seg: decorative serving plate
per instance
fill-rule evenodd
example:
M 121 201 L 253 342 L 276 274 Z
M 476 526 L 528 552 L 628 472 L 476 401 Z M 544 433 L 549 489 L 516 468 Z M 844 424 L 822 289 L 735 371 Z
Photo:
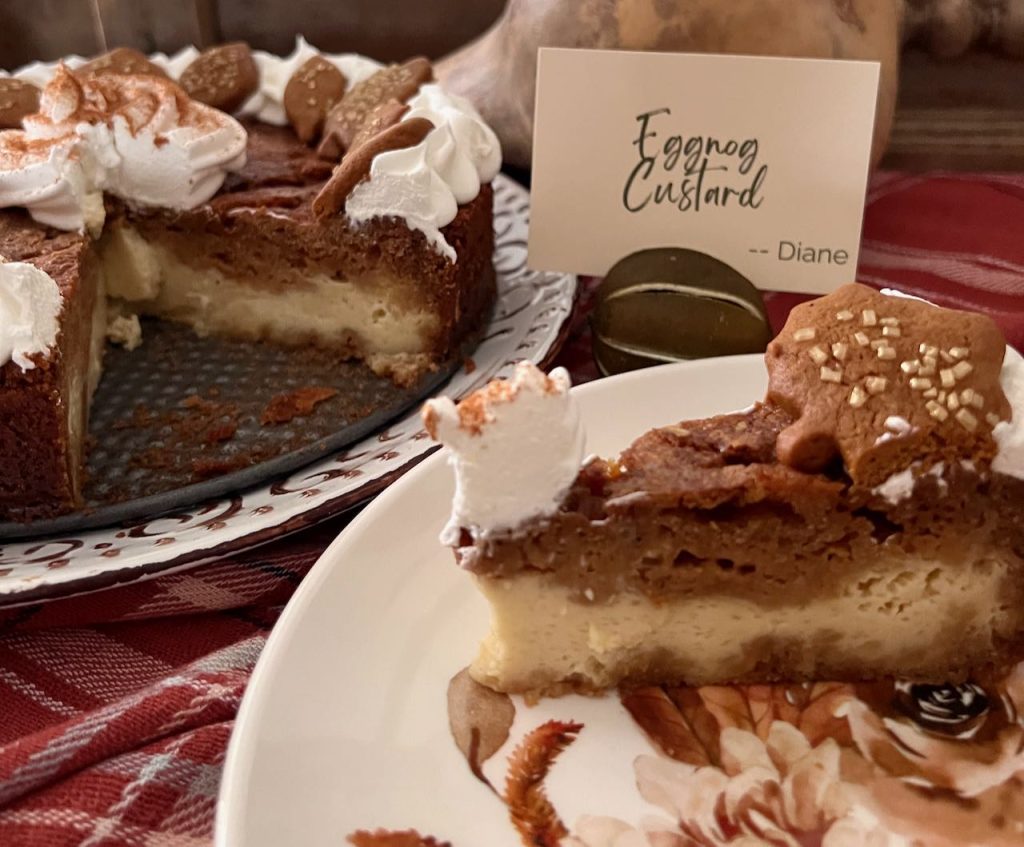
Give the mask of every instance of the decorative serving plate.
M 111 527 L 23 541 L 0 541 L 0 606 L 106 587 L 189 566 L 258 545 L 331 517 L 371 497 L 435 449 L 421 426 L 418 408 L 338 453 L 267 482 L 171 512 Z M 499 291 L 493 317 L 471 359 L 434 392 L 460 397 L 498 376 L 507 375 L 515 362 L 524 359 L 543 364 L 554 354 L 566 334 L 576 291 L 575 276 L 535 272 L 526 267 L 529 196 L 527 190 L 501 174 L 494 182 L 495 260 Z
M 454 485 L 444 454 L 425 462 L 374 501 L 339 535 L 296 592 L 275 627 L 248 686 L 230 742 L 219 799 L 216 833 L 217 847 L 345 847 L 536 847 L 917 847 L 1007 846 L 1024 844 L 1024 664 L 980 687 L 883 682 L 644 688 L 594 697 L 545 698 L 535 705 L 486 690 L 462 674 L 487 629 L 488 605 L 437 538 L 448 516 Z M 649 427 L 730 411 L 761 397 L 767 382 L 761 355 L 667 365 L 598 381 L 576 390 L 590 452 L 613 456 Z

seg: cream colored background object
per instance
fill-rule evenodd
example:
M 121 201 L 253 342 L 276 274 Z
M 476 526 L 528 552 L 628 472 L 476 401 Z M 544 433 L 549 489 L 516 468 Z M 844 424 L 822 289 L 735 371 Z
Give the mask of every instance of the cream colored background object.
M 762 289 L 823 293 L 851 280 L 855 273 L 871 144 L 878 75 L 877 63 L 640 52 L 544 49 L 540 55 L 533 168 L 529 263 L 532 268 L 602 275 L 618 260 L 639 249 L 670 246 L 698 249 L 726 262 Z M 757 139 L 757 155 L 747 174 L 738 174 L 739 156 L 712 156 L 708 167 L 727 166 L 729 171 L 708 171 L 703 186 L 749 187 L 758 168 L 767 165 L 757 209 L 730 204 L 682 211 L 665 202 L 631 213 L 622 203 L 628 174 L 638 163 L 639 114 L 667 107 L 672 112 L 650 118 L 645 154 L 660 153 L 647 185 L 682 182 L 684 153 L 670 173 L 661 166 L 667 158 L 659 152 L 670 135 L 738 140 Z M 844 250 L 844 262 L 779 260 L 781 241 L 818 250 L 829 249 L 834 260 Z M 632 203 L 643 194 L 634 188 Z

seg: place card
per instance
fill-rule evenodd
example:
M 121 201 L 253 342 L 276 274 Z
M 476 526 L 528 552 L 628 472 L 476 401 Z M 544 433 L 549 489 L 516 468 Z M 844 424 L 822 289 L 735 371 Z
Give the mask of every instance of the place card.
M 529 267 L 603 276 L 621 258 L 645 248 L 676 247 L 701 251 L 731 266 L 761 289 L 823 294 L 855 278 L 880 68 L 876 62 L 544 48 L 539 53 L 533 154 Z

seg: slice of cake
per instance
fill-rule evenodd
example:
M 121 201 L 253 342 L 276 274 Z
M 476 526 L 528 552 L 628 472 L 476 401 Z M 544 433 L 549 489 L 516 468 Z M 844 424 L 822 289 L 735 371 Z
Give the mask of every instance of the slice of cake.
M 315 347 L 364 362 L 377 373 L 405 386 L 461 356 L 483 328 L 495 296 L 491 181 L 501 165 L 498 141 L 469 103 L 438 88 L 426 59 L 386 66 L 355 54 L 323 54 L 300 39 L 291 56 L 279 58 L 239 43 L 151 58 L 122 47 L 87 62 L 34 64 L 0 80 L 0 137 L 0 522 L 53 516 L 80 506 L 89 402 L 100 374 L 105 333 L 137 346 L 140 314 L 181 322 L 198 332 L 297 347 Z
M 429 401 L 424 412 L 428 431 L 450 448 L 458 486 L 452 517 L 443 539 L 491 605 L 491 628 L 470 671 L 477 680 L 497 690 L 538 694 L 599 690 L 623 682 L 711 683 L 819 679 L 856 680 L 893 676 L 939 682 L 983 674 L 1024 657 L 1024 365 L 989 319 L 851 285 L 797 308 L 765 356 L 771 382 L 766 400 L 747 411 L 655 429 L 642 436 L 616 460 L 589 459 L 581 470 L 578 421 L 564 375 L 545 376 L 524 364 L 510 383 L 492 383 L 456 407 L 449 401 Z

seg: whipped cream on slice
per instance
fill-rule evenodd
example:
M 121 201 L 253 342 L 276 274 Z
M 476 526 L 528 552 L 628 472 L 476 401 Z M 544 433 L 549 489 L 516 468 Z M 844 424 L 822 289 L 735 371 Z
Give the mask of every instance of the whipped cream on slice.
M 326 54 L 309 44 L 302 36 L 298 36 L 293 52 L 286 58 L 255 49 L 252 54 L 259 70 L 260 77 L 259 88 L 241 107 L 238 114 L 244 117 L 254 117 L 266 123 L 284 127 L 288 122 L 283 103 L 285 90 L 292 75 L 309 59 L 318 56 L 334 64 L 345 77 L 349 88 L 373 74 L 382 67 L 378 62 L 356 54 Z
M 58 318 L 63 305 L 63 299 L 56 281 L 42 270 L 28 263 L 7 261 L 0 257 L 0 367 L 13 360 L 24 372 L 36 368 L 31 356 L 48 352 L 55 345 L 58 329 Z
M 436 126 L 420 144 L 409 148 L 382 153 L 375 157 L 371 165 L 369 179 L 356 186 L 346 200 L 345 213 L 356 223 L 383 216 L 395 216 L 403 219 L 409 227 L 421 231 L 436 250 L 453 262 L 458 258 L 440 230 L 454 220 L 460 204 L 467 203 L 477 196 L 483 183 L 491 182 L 501 167 L 501 150 L 498 138 L 466 99 L 444 92 L 436 83 L 422 85 L 417 94 L 407 102 L 411 109 L 402 120 L 420 117 L 430 120 Z
M 219 189 L 227 173 L 244 165 L 247 137 L 244 128 L 230 116 L 190 99 L 172 81 L 152 76 L 107 75 L 79 81 L 65 68 L 60 68 L 41 95 L 39 112 L 24 119 L 24 129 L 0 132 L 0 206 L 25 206 L 36 220 L 63 229 L 88 229 L 95 233 L 103 222 L 102 191 L 136 204 L 187 210 L 206 201 Z
M 1012 408 L 1012 419 L 998 423 L 992 431 L 998 446 L 998 452 L 993 461 L 992 468 L 996 472 L 1024 480 L 1024 358 L 1015 350 L 1008 346 L 1001 375 L 1001 386 Z
M 430 435 L 450 449 L 449 460 L 455 471 L 456 487 L 451 517 L 441 535 L 442 544 L 457 546 L 463 528 L 478 538 L 513 529 L 532 519 L 553 514 L 558 510 L 578 473 L 584 452 L 584 436 L 578 407 L 569 390 L 571 382 L 567 372 L 560 367 L 547 376 L 532 363 L 518 363 L 512 380 L 494 380 L 456 405 L 449 397 L 427 401 L 422 415 Z

